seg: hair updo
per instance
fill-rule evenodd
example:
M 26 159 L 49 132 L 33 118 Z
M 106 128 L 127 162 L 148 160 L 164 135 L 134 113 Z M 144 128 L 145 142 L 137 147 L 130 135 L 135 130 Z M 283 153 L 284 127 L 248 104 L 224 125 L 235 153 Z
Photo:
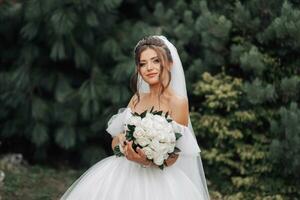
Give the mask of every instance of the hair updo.
M 159 96 L 164 92 L 165 88 L 169 86 L 171 79 L 171 72 L 166 67 L 171 65 L 173 61 L 170 50 L 167 46 L 164 41 L 157 36 L 146 36 L 139 41 L 135 47 L 134 50 L 135 61 L 136 67 L 135 73 L 132 75 L 131 79 L 131 83 L 130 85 L 132 90 L 134 94 L 136 94 L 138 98 L 136 102 L 134 103 L 134 107 L 138 103 L 140 99 L 140 95 L 138 91 L 138 73 L 140 65 L 140 59 L 141 53 L 145 50 L 149 48 L 154 50 L 157 54 L 160 62 L 161 63 L 160 70 L 159 80 L 162 86 L 162 90 Z M 168 82 L 166 86 L 163 85 L 161 74 L 162 75 L 165 69 L 168 73 Z

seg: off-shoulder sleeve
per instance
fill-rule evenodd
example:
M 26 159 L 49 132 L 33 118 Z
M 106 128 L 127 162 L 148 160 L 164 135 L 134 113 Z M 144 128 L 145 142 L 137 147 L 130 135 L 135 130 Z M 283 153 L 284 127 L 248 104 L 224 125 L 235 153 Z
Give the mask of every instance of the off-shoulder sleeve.
M 176 147 L 177 147 L 182 151 L 178 154 L 182 155 L 189 156 L 198 156 L 201 150 L 200 149 L 195 136 L 194 137 L 194 133 L 192 133 L 189 127 L 179 124 L 174 121 L 173 126 L 175 125 L 179 130 L 182 134 L 182 138 L 181 136 L 177 141 Z
M 109 120 L 107 124 L 107 128 L 106 131 L 113 137 L 115 136 L 124 130 L 124 123 L 127 118 L 128 118 L 129 110 L 126 108 L 120 108 L 118 111 L 118 113 L 113 115 Z

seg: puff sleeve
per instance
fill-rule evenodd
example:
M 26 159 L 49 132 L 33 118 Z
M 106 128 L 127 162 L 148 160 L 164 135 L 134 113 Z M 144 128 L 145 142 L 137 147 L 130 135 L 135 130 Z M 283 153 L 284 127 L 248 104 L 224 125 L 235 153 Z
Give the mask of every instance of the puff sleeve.
M 129 116 L 130 113 L 128 112 L 129 110 L 125 108 L 120 108 L 118 111 L 118 113 L 113 115 L 109 120 L 107 124 L 107 126 L 106 131 L 113 137 L 114 137 L 120 133 L 124 131 L 124 124 L 126 120 Z
M 174 124 L 172 124 L 176 131 L 176 128 L 178 132 L 182 133 L 182 137 L 180 137 L 177 141 L 176 147 L 177 147 L 182 151 L 178 154 L 182 155 L 187 156 L 199 156 L 199 155 L 201 151 L 198 144 L 195 136 L 193 132 L 191 132 L 190 128 L 186 126 L 184 126 L 174 121 L 171 122 Z

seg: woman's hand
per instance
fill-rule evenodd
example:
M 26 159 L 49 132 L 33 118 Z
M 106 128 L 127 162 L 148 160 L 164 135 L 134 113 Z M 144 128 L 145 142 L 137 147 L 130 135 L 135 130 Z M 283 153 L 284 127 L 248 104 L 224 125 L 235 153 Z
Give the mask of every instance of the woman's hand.
M 113 151 L 115 147 L 120 143 L 123 148 L 124 146 L 124 144 L 123 144 L 126 139 L 125 136 L 126 135 L 122 132 L 120 133 L 114 137 L 111 144 L 112 149 Z
M 137 148 L 137 154 L 132 147 L 132 145 L 133 141 L 126 141 L 126 143 L 124 146 L 124 151 L 125 157 L 129 160 L 136 162 L 140 164 L 150 166 L 154 166 L 158 167 L 150 161 L 146 159 L 148 158 L 146 156 L 143 151 L 143 150 L 138 147 Z M 178 154 L 171 154 L 165 161 L 168 167 L 174 164 L 175 163 L 179 156 Z
M 168 167 L 169 166 L 170 166 L 174 164 L 178 158 L 179 155 L 177 154 L 171 154 L 165 161 Z
M 144 154 L 143 150 L 138 147 L 137 148 L 137 154 L 132 147 L 132 145 L 133 141 L 125 141 L 126 143 L 124 147 L 124 151 L 125 157 L 129 160 L 136 162 L 143 165 L 151 165 L 152 162 L 148 160 L 147 159 L 146 155 Z
M 126 141 L 125 133 L 120 133 L 116 136 L 118 137 L 118 141 L 121 145 L 124 149 L 124 141 Z

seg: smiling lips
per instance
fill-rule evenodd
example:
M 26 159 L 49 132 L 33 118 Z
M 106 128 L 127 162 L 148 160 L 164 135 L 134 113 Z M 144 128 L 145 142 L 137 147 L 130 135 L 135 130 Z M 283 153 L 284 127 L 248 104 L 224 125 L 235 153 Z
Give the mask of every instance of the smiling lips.
M 158 73 L 150 73 L 146 75 L 149 77 L 153 77 Z

